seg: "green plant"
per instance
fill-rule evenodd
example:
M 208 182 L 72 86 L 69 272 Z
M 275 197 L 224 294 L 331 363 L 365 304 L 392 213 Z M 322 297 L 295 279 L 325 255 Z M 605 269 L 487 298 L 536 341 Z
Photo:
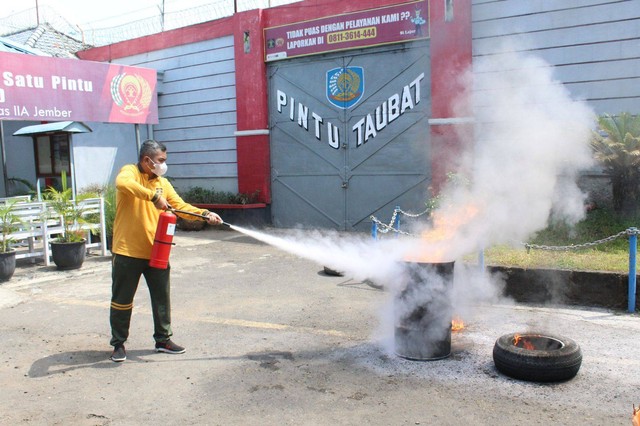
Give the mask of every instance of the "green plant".
M 116 211 L 116 189 L 114 185 L 108 185 L 103 188 L 102 195 L 104 199 L 105 219 L 105 224 L 107 236 L 113 236 L 113 227 L 115 219 Z
M 7 179 L 9 184 L 8 193 L 7 195 L 11 196 L 20 195 L 30 195 L 33 197 L 37 192 L 35 187 L 30 181 L 20 178 L 12 177 Z M 22 188 L 19 187 L 22 186 Z
M 10 247 L 15 240 L 9 236 L 18 230 L 23 222 L 18 215 L 13 214 L 13 208 L 16 202 L 9 202 L 0 206 L 0 231 L 2 235 L 2 240 L 0 243 L 0 252 L 5 253 L 12 251 Z
M 59 190 L 53 187 L 48 187 L 44 193 L 44 197 L 55 214 L 61 218 L 64 231 L 64 235 L 57 238 L 57 241 L 66 243 L 73 242 L 79 242 L 84 240 L 84 233 L 81 228 L 82 224 L 93 223 L 85 217 L 83 207 L 78 203 L 82 200 L 95 197 L 97 194 L 89 193 L 80 194 L 74 201 L 72 188 L 69 188 L 67 184 L 67 177 L 64 171 L 61 176 L 61 189 Z
M 638 210 L 638 204 L 640 200 L 640 188 L 638 184 L 640 177 L 640 116 L 634 116 L 628 113 L 622 113 L 618 116 L 604 114 L 598 118 L 599 129 L 593 132 L 590 145 L 594 153 L 594 158 L 601 163 L 605 170 L 610 176 L 612 185 L 613 205 L 615 210 L 627 214 L 633 213 Z
M 469 179 L 465 176 L 461 174 L 453 172 L 448 172 L 447 174 L 446 187 L 448 190 L 452 190 L 456 188 L 468 188 L 471 183 Z M 428 199 L 425 203 L 425 205 L 430 215 L 436 210 L 441 207 L 444 201 L 444 195 L 440 193 Z M 430 192 L 432 189 L 430 186 Z
M 259 194 L 259 190 L 252 194 L 236 193 L 225 191 L 217 191 L 213 189 L 207 189 L 200 187 L 191 187 L 179 195 L 184 199 L 184 201 L 193 204 L 249 204 L 255 202 Z

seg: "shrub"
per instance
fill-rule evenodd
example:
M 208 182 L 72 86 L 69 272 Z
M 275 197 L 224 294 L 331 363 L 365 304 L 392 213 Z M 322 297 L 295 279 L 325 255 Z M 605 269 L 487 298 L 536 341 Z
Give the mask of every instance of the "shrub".
M 191 187 L 184 191 L 180 195 L 184 201 L 191 204 L 249 204 L 255 202 L 258 196 L 259 190 L 252 194 L 235 193 L 226 191 L 217 191 L 214 189 L 208 189 L 200 187 Z

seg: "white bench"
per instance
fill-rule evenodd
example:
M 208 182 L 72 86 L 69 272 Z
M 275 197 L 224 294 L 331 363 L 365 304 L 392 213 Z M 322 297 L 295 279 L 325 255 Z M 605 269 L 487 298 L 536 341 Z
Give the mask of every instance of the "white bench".
M 51 265 L 51 255 L 50 242 L 53 238 L 64 234 L 64 228 L 60 216 L 56 214 L 46 202 L 16 202 L 12 208 L 12 213 L 20 219 L 19 229 L 8 236 L 14 241 L 12 246 L 17 250 L 16 259 L 31 258 L 43 258 L 46 267 Z M 88 223 L 80 225 L 80 229 L 86 233 L 87 243 L 87 251 L 93 248 L 99 247 L 103 256 L 108 256 L 106 240 L 106 229 L 104 205 L 104 198 L 92 198 L 78 202 L 79 207 L 83 209 L 83 217 L 96 214 L 99 218 L 98 223 Z M 90 233 L 97 230 L 101 233 L 101 242 L 90 242 Z M 24 248 L 26 243 L 26 251 Z
M 54 215 L 48 214 L 46 203 L 42 202 L 21 202 L 13 204 L 12 213 L 20 219 L 16 224 L 17 230 L 8 236 L 14 241 L 13 247 L 17 249 L 16 259 L 40 257 L 44 259 L 45 265 L 50 266 L 50 254 L 49 241 L 52 236 L 64 233 L 60 218 Z M 27 247 L 27 251 L 21 249 L 26 241 Z M 42 243 L 37 247 L 36 242 Z
M 4 197 L 0 197 L 0 204 L 5 204 L 13 202 L 19 203 L 26 202 L 30 202 L 31 200 L 31 196 L 29 195 L 17 195 L 19 196 Z
M 79 225 L 81 229 L 86 232 L 87 246 L 87 250 L 98 246 L 101 250 L 101 256 L 108 256 L 107 246 L 106 229 L 104 199 L 101 197 L 98 198 L 90 198 L 78 202 L 78 206 L 82 209 L 83 217 L 85 218 L 92 215 L 97 215 L 99 219 L 98 223 L 87 223 Z M 90 234 L 97 231 L 99 232 L 101 241 L 97 242 L 91 242 Z

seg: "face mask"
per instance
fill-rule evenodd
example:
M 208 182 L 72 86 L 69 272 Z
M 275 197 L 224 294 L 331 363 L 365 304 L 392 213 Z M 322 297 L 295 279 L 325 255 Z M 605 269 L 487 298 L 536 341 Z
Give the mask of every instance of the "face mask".
M 163 176 L 167 171 L 168 167 L 166 163 L 156 163 L 151 160 L 154 166 L 152 169 L 152 171 L 155 175 L 159 176 Z

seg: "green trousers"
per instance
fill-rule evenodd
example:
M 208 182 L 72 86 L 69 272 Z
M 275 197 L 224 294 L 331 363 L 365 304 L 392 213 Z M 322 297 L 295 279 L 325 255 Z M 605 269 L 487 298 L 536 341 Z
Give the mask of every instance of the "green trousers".
M 124 343 L 128 338 L 134 298 L 141 276 L 145 278 L 150 294 L 154 326 L 154 341 L 159 342 L 167 341 L 172 336 L 170 304 L 170 267 L 163 269 L 154 268 L 149 266 L 149 260 L 135 258 L 114 254 L 112 261 L 112 295 L 110 311 L 110 320 L 112 335 L 110 342 L 112 346 Z

